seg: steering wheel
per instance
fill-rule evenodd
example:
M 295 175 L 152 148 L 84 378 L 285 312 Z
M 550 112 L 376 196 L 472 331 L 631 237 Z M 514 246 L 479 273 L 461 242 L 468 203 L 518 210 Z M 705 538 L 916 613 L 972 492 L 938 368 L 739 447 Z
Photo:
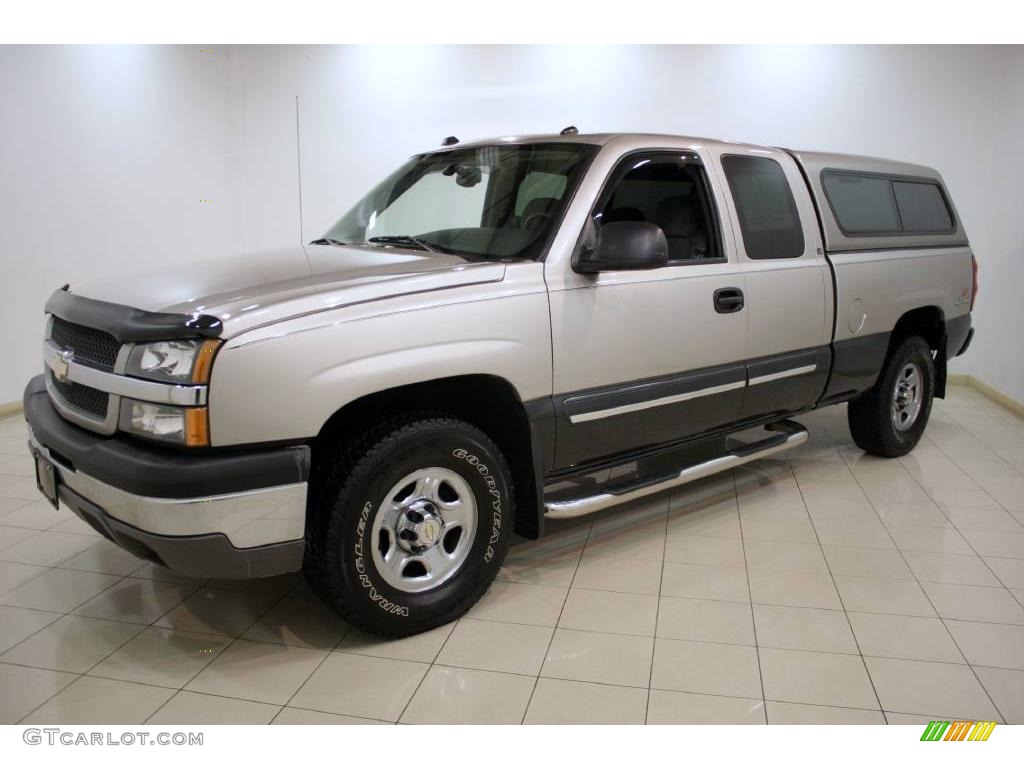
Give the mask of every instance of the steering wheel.
M 552 218 L 550 214 L 545 212 L 536 212 L 524 219 L 522 224 L 523 228 L 528 230 L 543 227 L 546 223 L 550 222 Z

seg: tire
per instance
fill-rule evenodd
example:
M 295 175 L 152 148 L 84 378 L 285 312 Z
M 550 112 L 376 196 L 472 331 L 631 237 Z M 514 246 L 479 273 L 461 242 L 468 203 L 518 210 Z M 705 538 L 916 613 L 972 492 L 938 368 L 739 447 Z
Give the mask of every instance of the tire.
M 883 457 L 898 457 L 906 454 L 916 446 L 927 424 L 933 400 L 935 383 L 935 368 L 931 351 L 924 338 L 913 336 L 902 341 L 889 355 L 876 383 L 870 390 L 848 403 L 848 423 L 854 443 L 866 452 Z
M 499 571 L 512 534 L 514 496 L 509 468 L 499 449 L 485 433 L 463 421 L 437 414 L 412 414 L 392 419 L 348 444 L 343 443 L 322 463 L 307 527 L 305 571 L 312 588 L 349 623 L 375 634 L 400 637 L 422 632 L 460 617 L 482 596 Z

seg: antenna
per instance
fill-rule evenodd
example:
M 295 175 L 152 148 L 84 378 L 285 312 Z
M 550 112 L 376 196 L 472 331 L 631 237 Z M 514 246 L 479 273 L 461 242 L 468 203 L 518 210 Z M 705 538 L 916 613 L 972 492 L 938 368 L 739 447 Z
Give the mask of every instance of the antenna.
M 560 131 L 560 135 L 564 136 L 569 135 L 577 135 L 579 132 L 577 126 L 571 125 L 564 128 Z

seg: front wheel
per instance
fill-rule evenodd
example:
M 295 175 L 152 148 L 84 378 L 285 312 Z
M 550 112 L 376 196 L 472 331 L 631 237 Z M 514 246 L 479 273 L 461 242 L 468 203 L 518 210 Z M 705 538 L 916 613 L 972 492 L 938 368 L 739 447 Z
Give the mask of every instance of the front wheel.
M 848 403 L 848 423 L 854 442 L 868 453 L 886 457 L 903 456 L 915 447 L 925 429 L 930 413 L 934 393 L 935 371 L 932 353 L 926 341 L 920 337 L 915 336 L 906 339 L 893 350 L 872 389 Z
M 409 415 L 383 425 L 350 444 L 338 446 L 336 458 L 325 463 L 307 528 L 306 573 L 312 585 L 349 622 L 380 635 L 397 636 L 414 634 L 457 619 L 482 595 L 498 572 L 512 532 L 512 492 L 509 468 L 499 449 L 482 431 L 460 420 L 442 416 Z

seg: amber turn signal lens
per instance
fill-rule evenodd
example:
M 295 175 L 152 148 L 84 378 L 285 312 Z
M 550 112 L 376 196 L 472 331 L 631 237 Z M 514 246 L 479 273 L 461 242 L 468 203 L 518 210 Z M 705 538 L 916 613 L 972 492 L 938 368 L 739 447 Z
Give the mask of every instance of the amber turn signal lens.
M 205 384 L 209 382 L 214 357 L 222 342 L 219 340 L 210 340 L 202 343 L 197 353 L 193 367 L 192 382 L 198 384 Z
M 209 435 L 208 412 L 207 408 L 189 408 L 185 410 L 185 444 L 190 447 L 201 447 L 209 445 Z

